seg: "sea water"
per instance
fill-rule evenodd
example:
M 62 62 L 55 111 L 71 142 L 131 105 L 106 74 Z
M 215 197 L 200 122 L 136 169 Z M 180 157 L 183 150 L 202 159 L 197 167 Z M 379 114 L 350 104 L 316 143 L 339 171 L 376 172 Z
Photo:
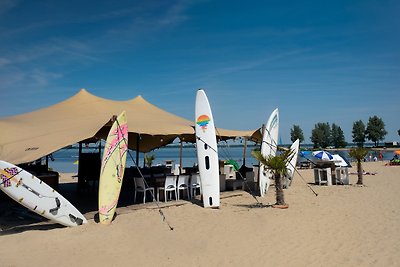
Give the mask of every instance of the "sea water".
M 52 154 L 54 160 L 49 160 L 49 167 L 58 172 L 78 173 L 78 161 L 79 151 L 77 147 L 73 147 L 62 149 Z M 251 151 L 255 149 L 259 149 L 259 146 L 248 146 L 245 152 L 244 147 L 235 145 L 236 146 L 221 146 L 218 148 L 219 160 L 227 160 L 232 159 L 238 162 L 239 166 L 243 166 L 243 159 L 245 155 L 245 164 L 248 168 L 259 163 L 251 154 Z M 155 159 L 153 162 L 153 166 L 160 165 L 164 165 L 166 160 L 172 160 L 174 164 L 180 164 L 180 146 L 168 146 L 146 153 L 149 155 L 155 155 Z M 182 149 L 182 163 L 183 167 L 192 167 L 197 165 L 197 158 L 195 145 L 191 146 L 184 146 Z M 130 150 L 127 156 L 127 161 L 126 166 L 136 166 L 133 161 L 136 161 L 136 152 Z M 345 149 L 346 150 L 330 150 L 330 153 L 334 154 L 338 154 L 350 160 L 351 160 L 348 154 L 349 150 Z M 390 160 L 393 156 L 393 151 L 389 151 L 381 150 L 383 156 L 383 160 Z M 299 155 L 298 162 L 307 160 L 308 159 L 312 160 L 313 156 L 310 154 L 304 156 Z M 144 159 L 144 154 L 139 152 L 139 161 L 138 165 L 141 167 L 144 166 L 143 157 Z M 379 160 L 379 151 L 371 151 L 372 157 L 376 156 Z M 92 149 L 92 153 L 97 150 Z M 366 160 L 369 160 L 368 155 Z
M 68 172 L 77 173 L 78 169 L 78 165 L 79 149 L 75 148 L 62 149 L 52 154 L 53 161 L 49 159 L 49 167 L 58 172 Z M 147 153 L 147 155 L 156 155 L 152 165 L 154 166 L 159 165 L 165 165 L 166 160 L 172 160 L 174 164 L 180 164 L 180 146 L 166 147 L 160 148 Z M 241 167 L 243 163 L 244 150 L 243 146 L 236 146 L 232 147 L 222 147 L 218 148 L 219 159 L 225 161 L 225 160 L 232 159 L 238 162 Z M 182 148 L 182 163 L 183 167 L 192 167 L 197 165 L 197 161 L 196 148 L 193 146 L 186 146 Z M 245 162 L 246 166 L 251 166 L 258 163 L 252 156 L 251 151 L 256 147 L 247 147 Z M 135 166 L 136 156 L 136 152 L 131 150 L 130 150 L 127 156 L 127 160 L 126 167 Z M 144 162 L 144 154 L 139 152 L 139 160 L 138 165 L 143 168 Z M 95 152 L 96 150 L 91 151 Z

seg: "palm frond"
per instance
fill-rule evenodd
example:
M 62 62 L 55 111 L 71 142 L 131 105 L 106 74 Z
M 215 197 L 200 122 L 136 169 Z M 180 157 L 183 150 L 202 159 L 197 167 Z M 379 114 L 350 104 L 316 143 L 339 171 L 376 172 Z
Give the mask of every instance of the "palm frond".
M 289 162 L 294 155 L 294 151 L 290 150 L 287 150 L 277 155 L 273 156 L 270 155 L 266 157 L 259 151 L 252 151 L 252 154 L 254 158 L 255 158 L 263 164 L 266 168 L 271 170 L 274 173 L 278 173 L 281 175 L 285 175 L 287 171 L 287 162 Z
M 349 156 L 353 158 L 358 161 L 361 160 L 365 159 L 364 158 L 368 153 L 368 149 L 367 149 L 363 147 L 358 147 L 350 149 L 349 154 Z
M 156 156 L 154 154 L 150 155 L 147 155 L 146 153 L 145 158 L 145 164 L 149 167 L 151 167 L 153 161 L 155 160 Z

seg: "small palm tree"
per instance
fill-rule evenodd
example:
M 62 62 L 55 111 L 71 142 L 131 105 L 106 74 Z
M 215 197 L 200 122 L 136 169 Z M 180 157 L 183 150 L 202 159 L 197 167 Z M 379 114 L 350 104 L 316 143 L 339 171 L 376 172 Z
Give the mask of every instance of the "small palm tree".
M 147 155 L 146 153 L 144 160 L 145 158 L 145 163 L 147 167 L 151 167 L 154 160 L 156 158 L 154 154 L 150 155 Z
M 262 155 L 260 151 L 254 150 L 256 151 L 252 151 L 252 155 L 259 161 L 264 165 L 265 170 L 271 170 L 274 178 L 275 183 L 276 195 L 276 205 L 286 205 L 284 199 L 284 195 L 282 179 L 287 173 L 287 164 L 291 159 L 293 155 L 293 150 L 287 150 L 280 154 L 275 156 L 271 156 L 265 157 Z
M 357 184 L 359 185 L 363 185 L 363 175 L 362 162 L 369 150 L 363 147 L 357 147 L 355 148 L 350 149 L 349 154 L 350 157 L 354 158 L 357 162 L 357 167 L 358 179 Z

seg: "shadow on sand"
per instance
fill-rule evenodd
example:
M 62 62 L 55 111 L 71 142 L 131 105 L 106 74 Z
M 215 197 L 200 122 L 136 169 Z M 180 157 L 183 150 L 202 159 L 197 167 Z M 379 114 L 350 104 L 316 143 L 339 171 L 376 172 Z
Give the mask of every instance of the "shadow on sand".
M 19 233 L 32 230 L 48 230 L 66 227 L 53 222 L 33 212 L 19 204 L 0 191 L 0 236 Z M 98 185 L 90 186 L 78 192 L 78 182 L 60 183 L 57 191 L 62 195 L 83 214 L 90 223 L 98 223 Z M 118 203 L 117 211 L 117 215 L 129 213 L 136 210 L 143 209 L 158 209 L 159 206 L 162 209 L 172 206 L 178 206 L 191 203 L 200 207 L 203 207 L 203 202 L 198 198 L 190 200 L 184 200 L 163 202 L 159 202 L 157 207 L 156 202 L 152 202 L 149 194 L 145 205 L 141 202 L 143 198 L 139 198 L 135 203 L 134 198 L 134 189 L 133 180 L 128 179 L 124 179 Z
M 274 205 L 270 204 L 256 203 L 252 204 L 238 204 L 233 206 L 240 207 L 249 209 L 262 208 L 270 208 Z

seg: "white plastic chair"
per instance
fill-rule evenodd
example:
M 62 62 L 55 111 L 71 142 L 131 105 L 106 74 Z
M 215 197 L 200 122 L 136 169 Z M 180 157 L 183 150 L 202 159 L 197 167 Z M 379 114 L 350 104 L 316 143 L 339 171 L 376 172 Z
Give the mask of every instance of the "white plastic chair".
M 175 164 L 172 172 L 174 175 L 179 175 L 180 173 L 180 164 Z
M 336 179 L 337 183 L 345 185 L 349 185 L 349 177 L 348 168 L 346 167 L 336 167 L 335 172 L 336 170 Z
M 175 175 L 167 175 L 165 181 L 165 183 L 163 187 L 158 187 L 157 196 L 158 202 L 160 199 L 159 195 L 160 191 L 164 191 L 164 199 L 166 203 L 167 201 L 168 195 L 167 193 L 169 192 L 171 196 L 171 192 L 175 193 L 175 198 L 177 201 L 177 188 L 176 184 L 177 178 Z M 173 198 L 171 197 L 170 197 L 171 199 Z
M 143 193 L 143 203 L 145 203 L 146 196 L 146 192 L 148 191 L 152 192 L 153 202 L 154 200 L 154 187 L 146 187 L 144 180 L 144 178 L 140 177 L 134 177 L 135 188 L 134 199 L 135 203 L 136 201 L 136 197 L 138 192 Z
M 315 184 L 319 185 L 324 184 L 326 183 L 329 187 L 330 186 L 332 185 L 332 181 L 331 168 L 314 168 L 314 172 Z
M 224 170 L 223 174 L 225 174 L 227 179 L 231 178 L 235 178 L 235 173 L 234 166 L 232 165 L 224 165 Z
M 198 188 L 199 190 L 201 195 L 201 183 L 200 176 L 199 174 L 195 174 L 191 176 L 190 183 L 190 192 L 191 198 L 194 198 L 196 196 L 196 192 Z
M 181 190 L 184 191 L 186 190 L 188 198 L 189 199 L 190 199 L 189 184 L 189 175 L 179 175 L 178 180 L 177 186 L 178 198 L 179 201 L 180 197 L 180 192 Z

